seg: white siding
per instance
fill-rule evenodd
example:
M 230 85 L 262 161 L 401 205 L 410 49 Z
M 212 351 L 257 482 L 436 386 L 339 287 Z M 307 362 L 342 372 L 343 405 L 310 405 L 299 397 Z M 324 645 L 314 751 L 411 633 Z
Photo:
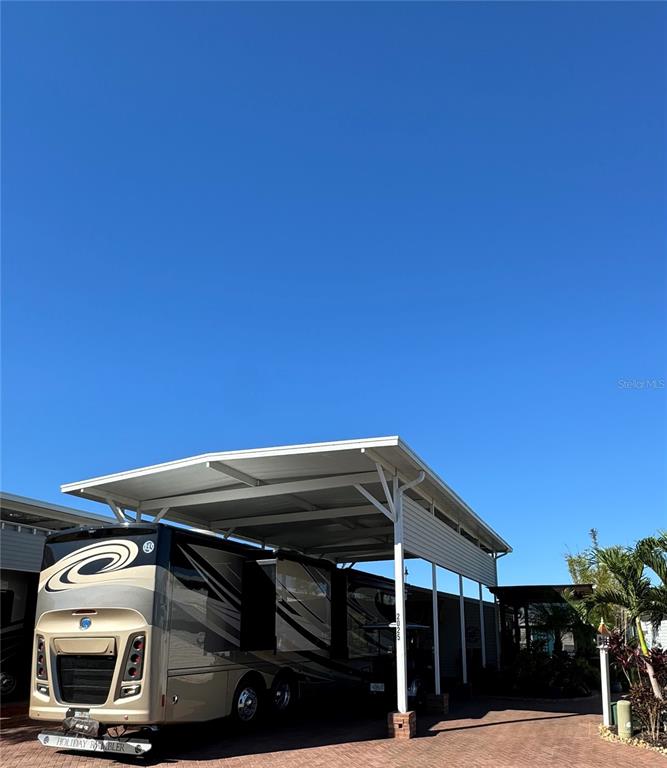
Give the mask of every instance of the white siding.
M 23 527 L 20 531 L 15 528 L 6 525 L 0 532 L 0 561 L 2 568 L 22 571 L 39 572 L 41 568 L 42 555 L 45 538 L 42 532 L 33 533 L 33 529 Z
M 656 628 L 649 622 L 642 622 L 642 624 L 646 640 L 649 647 L 659 646 L 664 649 L 667 649 L 667 620 L 663 620 Z
M 453 529 L 436 518 L 428 511 L 409 498 L 403 498 L 404 520 L 404 544 L 407 551 L 430 562 L 488 586 L 496 586 L 495 565 L 493 558 Z

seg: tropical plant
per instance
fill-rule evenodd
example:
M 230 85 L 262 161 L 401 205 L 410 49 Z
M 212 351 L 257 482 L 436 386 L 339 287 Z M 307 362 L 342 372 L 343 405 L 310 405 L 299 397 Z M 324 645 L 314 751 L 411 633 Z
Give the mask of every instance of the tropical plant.
M 667 652 L 657 647 L 650 649 L 648 657 L 644 656 L 635 642 L 628 643 L 620 631 L 612 630 L 610 634 L 609 652 L 613 666 L 623 672 L 629 684 L 629 697 L 632 707 L 633 720 L 637 721 L 645 735 L 651 742 L 658 743 L 661 720 L 665 710 L 665 703 L 655 696 L 653 689 L 646 677 L 648 663 L 653 669 L 658 683 L 663 689 L 667 684 Z
M 622 672 L 626 679 L 629 686 L 640 681 L 640 662 L 641 652 L 635 644 L 628 643 L 625 638 L 623 633 L 618 629 L 611 629 L 609 637 L 609 651 L 611 660 L 614 667 Z
M 542 603 L 531 606 L 531 622 L 533 629 L 551 636 L 554 642 L 553 649 L 554 653 L 563 653 L 563 637 L 571 632 L 576 639 L 575 647 L 584 649 L 590 638 L 585 636 L 591 633 L 583 622 L 574 606 L 568 603 Z
M 499 680 L 501 691 L 523 696 L 568 697 L 589 695 L 593 689 L 599 688 L 600 681 L 598 668 L 592 665 L 584 658 L 570 655 L 566 653 L 549 653 L 538 647 L 531 647 L 520 651 L 503 671 Z
M 639 541 L 635 548 L 635 552 L 646 568 L 654 573 L 660 583 L 653 587 L 653 606 L 648 618 L 657 626 L 667 615 L 667 532 L 661 532 L 655 537 L 648 537 Z
M 585 598 L 585 604 L 589 609 L 622 608 L 627 612 L 628 618 L 634 625 L 638 642 L 654 696 L 662 702 L 664 699 L 662 688 L 657 679 L 651 661 L 641 621 L 643 616 L 648 615 L 655 617 L 659 610 L 656 601 L 656 589 L 645 574 L 645 565 L 635 549 L 618 546 L 596 549 L 596 558 L 613 577 L 613 585 L 594 590 L 593 594 Z
M 576 554 L 569 553 L 565 557 L 566 562 L 573 584 L 592 584 L 595 590 L 609 590 L 618 586 L 614 576 L 609 570 L 604 563 L 599 561 L 597 554 L 600 548 L 597 529 L 591 527 L 589 534 L 591 543 L 589 547 Z M 570 599 L 565 595 L 571 605 L 580 615 L 581 619 L 597 627 L 603 619 L 609 627 L 617 627 L 625 629 L 626 621 L 624 609 L 614 606 L 585 606 L 577 601 Z
M 637 554 L 647 568 L 653 571 L 661 582 L 663 586 L 667 586 L 667 532 L 662 531 L 656 537 L 648 537 L 639 541 L 635 548 Z

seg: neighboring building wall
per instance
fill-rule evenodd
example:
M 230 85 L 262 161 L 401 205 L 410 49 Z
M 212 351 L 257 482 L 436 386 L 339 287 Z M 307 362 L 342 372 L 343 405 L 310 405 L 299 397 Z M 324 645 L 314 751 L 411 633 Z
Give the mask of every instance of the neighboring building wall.
M 42 530 L 15 525 L 3 521 L 0 539 L 0 560 L 3 568 L 20 571 L 39 572 L 41 568 L 42 556 L 45 538 L 48 532 Z
M 649 622 L 642 622 L 642 625 L 647 643 L 649 647 L 659 646 L 663 649 L 667 650 L 667 620 L 663 620 L 656 628 Z

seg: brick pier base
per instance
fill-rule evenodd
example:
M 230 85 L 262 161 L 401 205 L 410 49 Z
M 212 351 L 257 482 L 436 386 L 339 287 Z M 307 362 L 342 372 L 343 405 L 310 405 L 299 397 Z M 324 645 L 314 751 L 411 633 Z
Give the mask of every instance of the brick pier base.
M 388 735 L 390 738 L 405 739 L 410 739 L 416 736 L 416 712 L 411 711 L 405 713 L 393 712 L 388 714 Z
M 447 693 L 438 695 L 434 694 L 427 694 L 425 703 L 428 712 L 439 714 L 449 714 L 449 694 Z

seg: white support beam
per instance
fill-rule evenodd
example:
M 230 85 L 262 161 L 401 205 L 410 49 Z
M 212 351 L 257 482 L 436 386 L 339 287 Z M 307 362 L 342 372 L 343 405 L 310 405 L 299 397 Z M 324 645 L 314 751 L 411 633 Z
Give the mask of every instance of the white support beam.
M 397 711 L 405 714 L 408 710 L 407 675 L 407 652 L 405 610 L 404 555 L 402 498 L 398 483 L 398 476 L 393 477 L 393 495 L 395 511 L 394 534 L 394 565 L 395 587 L 395 617 L 396 651 L 397 697 Z
M 97 500 L 103 503 L 108 503 L 108 491 L 103 491 L 94 489 L 83 488 L 69 491 L 67 492 L 70 493 L 83 496 Z M 140 503 L 139 501 L 114 492 L 114 501 L 124 507 L 122 508 L 137 509 Z
M 106 501 L 111 510 L 120 523 L 127 523 L 128 519 L 124 513 L 122 509 L 113 499 L 107 498 Z
M 440 655 L 439 624 L 438 596 L 437 583 L 437 566 L 432 562 L 432 604 L 433 626 L 434 658 L 434 672 L 435 694 L 440 696 L 441 692 L 441 678 Z
M 317 521 L 326 522 L 335 519 L 367 516 L 375 513 L 375 508 L 370 505 L 355 506 L 323 509 L 308 511 L 286 512 L 281 513 L 257 515 L 244 517 L 223 518 L 212 521 L 211 526 L 234 526 L 238 528 L 251 527 L 257 525 L 274 525 L 292 522 L 313 522 Z
M 380 479 L 387 503 L 392 514 L 392 516 L 395 516 L 395 509 L 394 502 L 390 493 L 384 472 L 382 465 L 380 463 L 376 463 L 376 468 Z
M 384 546 L 382 542 L 353 543 L 341 543 L 309 548 L 309 551 L 314 553 L 331 554 L 340 557 L 341 555 L 352 551 L 359 555 L 367 551 L 380 552 L 384 552 L 389 560 L 393 549 L 393 542 L 387 542 Z M 356 559 L 363 560 L 361 556 Z
M 303 492 L 323 490 L 378 482 L 377 473 L 372 472 L 343 475 L 337 475 L 279 483 L 275 483 L 240 489 L 231 489 L 188 494 L 149 500 L 142 502 L 140 506 L 142 510 L 160 509 L 164 506 L 177 507 L 230 502 L 248 499 L 266 498 Z
M 398 473 L 397 469 L 386 460 L 376 451 L 370 448 L 362 448 L 361 453 L 367 457 L 372 462 L 376 465 L 379 464 L 392 476 L 398 476 L 400 480 L 402 476 Z
M 486 668 L 486 641 L 485 618 L 484 606 L 482 588 L 482 584 L 478 583 L 479 591 L 479 601 L 480 623 L 481 651 L 482 668 Z
M 332 544 L 337 544 L 342 543 L 346 545 L 354 546 L 355 542 L 363 541 L 365 539 L 383 537 L 391 537 L 393 530 L 391 525 L 364 528 L 358 527 L 340 532 L 324 533 L 323 536 L 327 544 L 321 544 L 311 547 L 305 544 L 309 551 L 317 551 L 330 549 Z M 289 542 L 290 534 L 287 533 L 282 536 L 274 537 L 274 541 L 278 543 L 282 541 Z
M 379 511 L 386 516 L 391 520 L 393 520 L 395 516 L 392 512 L 364 488 L 360 485 L 356 484 L 355 483 L 354 488 L 368 500 Z
M 459 602 L 460 624 L 461 659 L 462 665 L 462 681 L 465 686 L 468 682 L 467 665 L 466 631 L 465 616 L 465 609 L 463 587 L 463 578 L 459 573 Z
M 163 519 L 165 515 L 169 512 L 170 507 L 163 507 L 153 519 L 153 523 L 156 523 Z
M 380 560 L 386 560 L 391 559 L 392 547 L 388 545 L 387 549 L 367 550 L 359 548 L 347 551 L 327 553 L 322 553 L 318 556 L 326 557 L 333 560 L 337 563 L 347 563 L 353 561 L 355 565 L 358 562 L 368 562 Z
M 494 614 L 495 622 L 496 650 L 496 667 L 499 671 L 501 668 L 501 649 L 500 614 L 500 607 L 498 598 L 494 594 L 494 600 L 495 610 Z M 498 585 L 498 577 L 497 562 L 498 558 L 497 555 L 494 560 L 495 584 Z
M 265 481 L 253 477 L 225 463 L 217 461 L 206 462 L 206 466 L 222 474 L 226 475 L 235 479 L 247 486 L 254 487 L 268 485 Z M 295 504 L 299 508 L 305 510 L 315 510 L 316 506 L 294 495 L 288 496 Z
M 206 466 L 211 469 L 235 479 L 244 484 L 252 487 L 262 485 L 261 481 L 249 475 L 222 462 L 216 461 L 206 462 Z

